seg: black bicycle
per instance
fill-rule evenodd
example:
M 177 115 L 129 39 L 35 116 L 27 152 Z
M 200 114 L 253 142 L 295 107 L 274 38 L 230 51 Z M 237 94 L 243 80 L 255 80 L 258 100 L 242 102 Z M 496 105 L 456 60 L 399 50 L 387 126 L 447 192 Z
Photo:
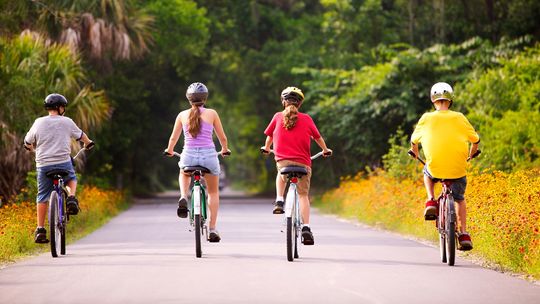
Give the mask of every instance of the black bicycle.
M 451 184 L 452 186 L 453 180 L 451 179 L 436 179 L 435 182 L 441 182 L 442 186 L 442 190 L 437 199 L 438 205 L 438 215 L 435 215 L 435 218 L 430 218 L 436 220 L 436 225 L 439 235 L 439 244 L 441 261 L 452 267 L 455 263 L 455 256 L 458 239 L 457 221 L 457 217 L 455 209 L 455 202 L 452 193 Z M 408 154 L 415 158 L 425 166 L 425 161 L 419 157 L 416 157 L 415 153 L 409 149 Z M 470 160 L 476 157 L 482 152 L 478 149 L 471 157 Z
M 53 179 L 53 190 L 49 198 L 49 216 L 48 216 L 50 232 L 50 244 L 52 257 L 58 257 L 58 254 L 65 255 L 66 253 L 66 234 L 67 224 L 69 221 L 69 215 L 66 211 L 66 200 L 68 196 L 68 192 L 64 184 L 63 178 L 69 174 L 69 172 L 64 170 L 52 170 L 45 173 L 47 177 Z M 80 150 L 72 159 L 74 160 L 84 151 L 90 150 L 95 144 L 92 142 Z

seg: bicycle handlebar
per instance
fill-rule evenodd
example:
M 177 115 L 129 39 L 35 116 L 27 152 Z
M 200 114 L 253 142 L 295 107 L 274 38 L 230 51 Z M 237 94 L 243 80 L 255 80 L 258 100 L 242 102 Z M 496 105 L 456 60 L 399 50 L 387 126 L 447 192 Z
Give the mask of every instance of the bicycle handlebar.
M 326 153 L 322 151 L 321 151 L 316 154 L 312 156 L 311 155 L 311 160 L 314 160 L 320 157 L 321 156 L 331 156 L 332 154 L 332 152 L 328 152 Z M 266 154 L 274 153 L 274 151 L 272 150 L 265 150 L 265 149 L 261 147 L 260 150 L 261 153 Z
M 181 157 L 181 154 L 175 151 L 173 151 L 173 154 L 170 154 L 166 152 L 168 151 L 164 151 L 163 150 L 162 155 L 169 156 L 175 156 L 179 158 Z M 229 156 L 231 155 L 231 151 L 230 150 L 222 154 L 222 156 Z
M 95 144 L 92 140 L 90 143 L 78 151 L 76 155 L 73 158 L 73 160 L 77 158 L 83 151 L 88 151 L 95 147 Z
M 425 165 L 425 161 L 420 157 L 419 156 L 417 157 L 415 153 L 411 150 L 407 150 L 409 151 L 407 152 L 411 157 L 415 158 L 419 161 L 424 165 Z M 479 149 L 466 161 L 468 161 L 477 157 L 477 156 L 481 154 L 481 150 Z

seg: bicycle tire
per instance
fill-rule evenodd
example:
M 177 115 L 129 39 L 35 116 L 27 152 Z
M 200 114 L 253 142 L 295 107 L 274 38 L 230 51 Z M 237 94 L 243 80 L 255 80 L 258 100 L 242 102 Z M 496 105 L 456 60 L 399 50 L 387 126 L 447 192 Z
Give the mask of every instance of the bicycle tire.
M 295 230 L 293 226 L 293 221 L 292 217 L 287 217 L 287 245 L 287 260 L 291 263 L 294 259 L 294 249 L 295 251 L 294 245 L 295 241 L 294 242 L 293 238 L 295 239 Z
M 295 232 L 294 249 L 294 258 L 297 259 L 299 258 L 298 249 L 298 230 L 295 224 Z
M 64 212 L 62 212 L 64 218 L 62 218 L 61 238 L 61 247 L 60 251 L 61 255 L 65 255 L 66 253 L 66 237 L 67 219 L 66 221 L 67 216 L 65 202 L 66 204 L 66 198 L 67 196 L 64 192 L 63 198 L 63 202 L 62 204 Z
M 59 220 L 58 211 L 58 194 L 54 191 L 50 194 L 49 203 L 49 219 L 50 239 L 51 255 L 56 258 L 61 251 L 61 240 L 60 233 L 58 233 L 59 228 L 58 225 Z
M 455 264 L 456 244 L 456 235 L 455 233 L 456 229 L 456 225 L 454 203 L 453 199 L 450 195 L 447 199 L 446 227 L 446 238 L 447 258 L 447 262 L 449 266 L 453 266 Z
M 446 248 L 445 225 L 445 216 L 444 218 L 445 210 L 444 202 L 443 200 L 439 200 L 439 215 L 437 219 L 437 230 L 439 234 L 439 244 L 441 263 L 447 263 Z
M 201 239 L 201 216 L 202 215 L 198 214 L 194 216 L 195 226 L 195 239 L 196 257 L 199 258 L 202 256 Z

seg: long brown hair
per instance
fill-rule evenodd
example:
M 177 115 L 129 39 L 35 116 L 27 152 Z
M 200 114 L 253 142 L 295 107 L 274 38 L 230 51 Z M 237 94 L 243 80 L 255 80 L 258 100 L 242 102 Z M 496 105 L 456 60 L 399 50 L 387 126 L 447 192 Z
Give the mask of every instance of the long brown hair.
M 295 125 L 298 119 L 298 108 L 301 104 L 295 100 L 288 99 L 290 100 L 284 100 L 282 104 L 286 107 L 285 108 L 282 113 L 283 113 L 283 121 L 284 127 L 288 130 L 292 129 Z
M 189 114 L 188 121 L 188 131 L 190 135 L 195 139 L 200 132 L 201 128 L 201 112 L 199 106 L 203 104 L 202 103 L 198 105 L 195 103 L 193 103 Z

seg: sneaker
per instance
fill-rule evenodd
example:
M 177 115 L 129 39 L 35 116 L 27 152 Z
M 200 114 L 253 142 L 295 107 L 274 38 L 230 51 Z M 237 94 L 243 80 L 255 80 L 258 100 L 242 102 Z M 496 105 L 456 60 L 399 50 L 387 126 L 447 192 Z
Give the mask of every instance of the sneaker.
M 35 243 L 41 244 L 48 243 L 49 241 L 46 237 L 46 229 L 44 228 L 36 228 L 35 233 Z
M 282 201 L 276 201 L 274 204 L 275 206 L 273 210 L 273 214 L 283 214 L 284 212 L 283 205 L 284 207 L 284 202 Z
M 178 202 L 178 206 L 177 213 L 178 217 L 183 218 L 187 218 L 188 213 L 187 200 L 184 198 L 180 198 Z
M 466 233 L 460 233 L 458 236 L 459 247 L 458 249 L 462 251 L 468 251 L 473 249 L 472 241 L 470 236 L 469 234 L 465 232 Z
M 431 199 L 427 201 L 426 202 L 425 204 L 424 217 L 426 221 L 432 220 L 436 220 L 438 215 L 438 203 L 436 200 L 432 199 Z
M 213 229 L 211 229 L 209 233 L 209 242 L 220 242 L 221 238 L 217 230 Z
M 302 239 L 302 243 L 305 245 L 314 245 L 314 238 L 312 233 L 309 227 L 305 226 L 302 229 L 302 234 L 301 232 Z
M 79 210 L 79 206 L 77 198 L 74 196 L 69 196 L 66 201 L 66 204 L 67 214 L 72 215 L 77 215 L 80 209 Z

